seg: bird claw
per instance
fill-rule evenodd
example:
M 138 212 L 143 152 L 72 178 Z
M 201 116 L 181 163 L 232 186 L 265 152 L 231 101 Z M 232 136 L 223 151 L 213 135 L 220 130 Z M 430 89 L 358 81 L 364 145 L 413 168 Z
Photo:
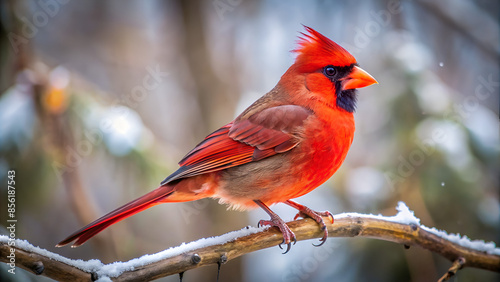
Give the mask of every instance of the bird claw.
M 316 247 L 320 247 L 321 246 L 326 242 L 326 238 L 327 238 L 328 232 L 326 231 L 324 236 L 319 241 L 322 243 L 316 244 L 313 243 L 312 245 Z M 326 237 L 325 236 L 326 234 Z
M 295 215 L 294 220 L 295 220 L 299 217 L 306 218 L 304 217 L 309 217 L 316 221 L 320 226 L 321 229 L 324 233 L 323 237 L 320 240 L 321 243 L 317 244 L 312 244 L 317 247 L 321 246 L 326 242 L 328 235 L 328 230 L 326 225 L 323 219 L 323 217 L 328 217 L 333 224 L 334 220 L 332 213 L 328 211 L 320 212 L 315 211 L 310 209 L 310 208 L 300 205 L 299 212 Z
M 278 217 L 274 218 L 272 216 L 271 220 L 260 220 L 258 223 L 258 227 L 267 225 L 270 226 L 278 227 L 281 232 L 283 235 L 283 241 L 278 245 L 280 249 L 284 250 L 283 249 L 282 245 L 285 244 L 288 246 L 283 254 L 285 254 L 289 252 L 291 248 L 292 244 L 292 240 L 294 245 L 295 245 L 297 241 L 295 235 L 282 219 Z
M 285 245 L 287 245 L 287 248 L 285 252 L 281 254 L 284 254 L 288 253 L 291 248 L 292 244 L 291 242 Z M 278 245 L 280 249 L 284 250 L 283 249 L 282 244 L 286 241 L 284 240 L 283 239 L 282 243 L 281 243 Z M 294 243 L 293 244 L 295 245 L 297 241 L 296 240 L 294 236 L 293 241 Z

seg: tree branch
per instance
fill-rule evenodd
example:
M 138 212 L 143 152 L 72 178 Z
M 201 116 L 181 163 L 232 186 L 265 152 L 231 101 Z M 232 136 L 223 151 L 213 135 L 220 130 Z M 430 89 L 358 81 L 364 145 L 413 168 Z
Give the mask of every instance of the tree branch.
M 463 257 L 459 257 L 458 259 L 454 261 L 452 265 L 449 269 L 438 281 L 439 282 L 447 281 L 449 279 L 453 276 L 462 268 L 465 263 L 465 259 Z
M 109 277 L 115 281 L 152 280 L 207 265 L 222 263 L 251 252 L 275 246 L 282 242 L 282 234 L 274 228 L 265 229 L 248 227 L 239 231 L 227 233 L 218 237 L 203 239 L 163 251 L 153 255 L 148 255 L 125 262 L 117 262 L 105 265 L 96 260 L 84 261 L 75 261 L 33 246 L 27 242 L 19 239 L 15 239 L 15 265 L 37 274 L 44 275 L 57 280 L 88 281 L 104 277 Z M 343 214 L 334 216 L 335 220 L 333 224 L 326 223 L 330 237 L 365 237 L 389 241 L 410 246 L 419 246 L 445 257 L 454 263 L 446 275 L 450 276 L 463 267 L 471 267 L 500 272 L 500 249 L 494 247 L 493 243 L 471 242 L 465 237 L 458 240 L 453 239 L 456 235 L 445 235 L 427 227 L 418 224 L 418 219 L 414 217 L 410 219 L 398 216 L 405 211 L 401 211 L 397 216 L 389 217 L 358 214 Z M 323 233 L 316 222 L 311 219 L 303 219 L 287 223 L 296 236 L 298 241 L 322 237 Z M 0 260 L 9 263 L 9 256 L 12 246 L 8 245 L 10 239 L 6 236 L 0 236 Z

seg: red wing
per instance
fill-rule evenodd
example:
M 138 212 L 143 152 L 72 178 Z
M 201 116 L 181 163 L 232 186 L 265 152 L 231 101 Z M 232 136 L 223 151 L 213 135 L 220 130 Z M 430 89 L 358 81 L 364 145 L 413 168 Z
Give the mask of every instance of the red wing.
M 303 107 L 290 105 L 274 107 L 267 109 L 253 115 L 248 119 L 235 121 L 226 125 L 209 135 L 179 162 L 180 168 L 168 177 L 161 183 L 162 185 L 175 180 L 211 172 L 217 171 L 255 161 L 280 153 L 288 151 L 294 147 L 299 143 L 300 139 L 292 134 L 297 127 L 302 125 L 303 121 L 309 116 L 311 112 Z
M 311 111 L 300 106 L 292 105 L 286 105 L 284 106 L 279 106 L 266 109 L 249 117 L 248 119 L 235 122 L 231 128 L 229 133 L 229 137 L 255 147 L 262 151 L 272 149 L 277 153 L 281 153 L 289 150 L 296 146 L 299 142 L 298 136 L 293 135 L 311 113 Z

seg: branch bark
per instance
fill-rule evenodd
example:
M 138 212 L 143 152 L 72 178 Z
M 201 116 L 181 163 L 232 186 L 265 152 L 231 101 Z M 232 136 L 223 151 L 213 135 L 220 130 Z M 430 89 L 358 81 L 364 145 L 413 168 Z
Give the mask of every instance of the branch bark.
M 326 223 L 330 237 L 365 237 L 389 241 L 410 246 L 418 246 L 438 254 L 448 259 L 452 262 L 458 261 L 463 262 L 459 267 L 471 267 L 500 272 L 500 255 L 487 253 L 482 251 L 462 246 L 428 231 L 416 224 L 405 224 L 393 222 L 382 217 L 375 218 L 372 216 L 355 214 L 357 216 L 343 216 L 336 218 L 333 224 Z M 270 228 L 242 237 L 233 239 L 221 244 L 214 244 L 191 250 L 181 254 L 157 260 L 145 265 L 140 265 L 139 260 L 133 269 L 124 272 L 115 277 L 109 277 L 115 281 L 152 280 L 203 266 L 222 263 L 251 252 L 275 246 L 282 242 L 282 234 L 274 228 Z M 108 275 L 102 270 L 107 265 L 102 265 L 93 271 L 78 269 L 71 260 L 57 255 L 60 259 L 56 259 L 44 254 L 48 252 L 34 247 L 24 249 L 16 245 L 16 265 L 35 274 L 40 274 L 57 280 L 88 281 Z M 304 219 L 287 223 L 296 236 L 298 241 L 322 237 L 323 233 L 316 222 L 310 219 Z M 7 237 L 3 235 L 0 239 L 0 260 L 9 263 L 7 256 L 12 247 L 8 246 Z
M 452 277 L 462 268 L 465 263 L 465 259 L 461 257 L 458 258 L 458 259 L 454 261 L 452 265 L 449 269 L 438 281 L 439 282 L 443 282 L 448 280 Z

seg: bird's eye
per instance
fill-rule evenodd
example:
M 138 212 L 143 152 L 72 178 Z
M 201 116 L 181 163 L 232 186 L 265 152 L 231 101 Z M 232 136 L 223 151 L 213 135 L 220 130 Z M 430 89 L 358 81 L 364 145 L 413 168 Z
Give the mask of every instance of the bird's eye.
M 324 74 L 329 77 L 333 77 L 336 73 L 336 69 L 333 66 L 329 65 L 324 68 Z

